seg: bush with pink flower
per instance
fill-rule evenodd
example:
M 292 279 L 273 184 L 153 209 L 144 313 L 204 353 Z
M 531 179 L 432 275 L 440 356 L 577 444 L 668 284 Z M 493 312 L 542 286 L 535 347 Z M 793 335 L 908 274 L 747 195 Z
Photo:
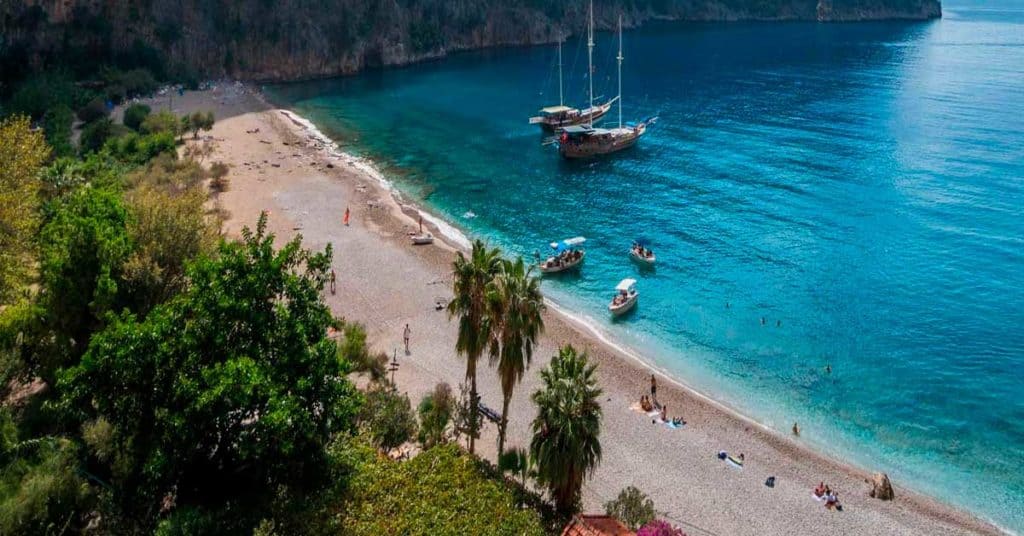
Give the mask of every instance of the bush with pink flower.
M 636 532 L 637 536 L 686 536 L 684 532 L 680 529 L 663 520 L 653 520 L 642 527 Z

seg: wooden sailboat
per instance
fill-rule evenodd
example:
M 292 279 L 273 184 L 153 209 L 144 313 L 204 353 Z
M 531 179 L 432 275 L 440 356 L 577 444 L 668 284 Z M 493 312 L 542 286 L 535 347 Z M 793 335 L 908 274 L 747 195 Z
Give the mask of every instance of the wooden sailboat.
M 616 99 L 594 106 L 592 97 L 589 106 L 583 110 L 564 105 L 562 65 L 562 42 L 560 38 L 558 45 L 559 98 L 559 105 L 543 107 L 540 111 L 540 115 L 529 118 L 529 124 L 539 124 L 544 131 L 556 131 L 568 126 L 583 124 L 587 123 L 591 124 L 608 113 Z M 593 38 L 588 43 L 589 47 L 593 48 Z M 592 69 L 587 79 L 592 78 Z M 591 82 L 591 97 L 592 95 L 592 80 Z
M 620 14 L 618 28 L 619 35 L 618 70 L 618 96 L 613 100 L 618 100 L 618 126 L 614 128 L 595 128 L 592 122 L 582 125 L 565 127 L 559 140 L 559 152 L 563 157 L 572 159 L 592 157 L 616 152 L 633 146 L 646 132 L 648 125 L 653 124 L 657 118 L 651 118 L 634 125 L 624 126 L 622 120 L 622 77 L 621 70 L 623 58 L 622 47 L 622 27 Z M 591 1 L 588 31 L 590 38 L 588 44 L 592 49 L 593 43 L 593 10 Z M 592 54 L 588 54 L 588 63 L 592 63 Z M 590 97 L 593 100 L 593 90 L 591 82 Z

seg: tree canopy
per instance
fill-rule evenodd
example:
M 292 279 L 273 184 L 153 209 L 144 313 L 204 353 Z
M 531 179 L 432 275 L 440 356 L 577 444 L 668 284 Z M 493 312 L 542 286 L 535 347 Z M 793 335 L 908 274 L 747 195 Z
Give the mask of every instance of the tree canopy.
M 38 176 L 49 152 L 41 132 L 31 130 L 27 117 L 17 117 L 0 121 L 0 303 L 4 303 L 16 289 L 24 283 L 34 245 L 35 234 L 40 220 L 38 211 L 39 195 L 39 185 Z
M 64 371 L 58 384 L 63 394 L 62 405 L 70 420 L 86 423 L 109 422 L 115 459 L 104 461 L 94 452 L 99 471 L 114 484 L 114 503 L 124 516 L 144 526 L 154 520 L 162 504 L 216 506 L 228 499 L 251 505 L 268 500 L 276 489 L 317 481 L 323 467 L 325 446 L 334 433 L 352 430 L 359 396 L 345 378 L 347 363 L 338 359 L 335 343 L 325 336 L 332 316 L 319 297 L 332 252 L 314 253 L 302 249 L 299 237 L 276 251 L 263 216 L 254 233 L 245 228 L 243 242 L 221 244 L 217 256 L 196 261 L 188 270 L 189 288 L 166 303 L 155 307 L 144 320 L 124 313 L 94 337 L 79 365 Z

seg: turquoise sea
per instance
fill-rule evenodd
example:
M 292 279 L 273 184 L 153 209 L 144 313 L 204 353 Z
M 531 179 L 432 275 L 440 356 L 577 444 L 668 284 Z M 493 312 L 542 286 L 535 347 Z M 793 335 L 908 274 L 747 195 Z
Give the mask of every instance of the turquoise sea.
M 270 97 L 306 116 L 348 151 L 374 158 L 400 189 L 467 233 L 528 257 L 551 241 L 579 235 L 587 236 L 588 258 L 580 275 L 545 280 L 545 293 L 686 382 L 785 434 L 796 420 L 815 447 L 870 469 L 884 469 L 898 482 L 970 510 L 1011 530 L 1024 533 L 1024 179 L 1024 2 L 946 2 L 943 20 L 925 23 L 814 24 L 810 23 L 655 24 L 625 33 L 624 116 L 630 121 L 658 113 L 660 119 L 638 147 L 609 159 L 583 163 L 563 161 L 526 118 L 558 97 L 554 46 L 493 50 L 456 55 L 443 61 L 331 80 L 269 87 Z M 614 286 L 622 277 L 637 277 L 641 304 L 630 317 L 612 323 L 604 309 Z M 567 101 L 585 103 L 586 49 L 572 38 L 565 45 Z M 614 35 L 598 35 L 595 84 L 603 95 L 615 94 Z M 625 255 L 633 238 L 645 239 L 659 256 L 657 269 L 642 272 Z

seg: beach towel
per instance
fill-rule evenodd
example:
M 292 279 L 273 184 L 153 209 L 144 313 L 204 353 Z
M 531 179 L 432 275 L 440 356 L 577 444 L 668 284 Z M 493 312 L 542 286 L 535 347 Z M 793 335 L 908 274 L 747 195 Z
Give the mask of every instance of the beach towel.
M 666 422 L 663 423 L 669 428 L 674 429 L 680 429 L 684 427 L 686 423 L 685 422 L 678 424 L 678 425 L 670 421 Z

